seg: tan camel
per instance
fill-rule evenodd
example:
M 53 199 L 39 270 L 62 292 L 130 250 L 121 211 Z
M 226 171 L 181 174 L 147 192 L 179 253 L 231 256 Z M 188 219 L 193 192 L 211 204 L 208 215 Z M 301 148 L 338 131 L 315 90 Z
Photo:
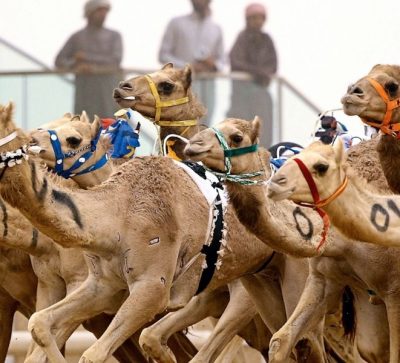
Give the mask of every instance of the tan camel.
M 17 295 L 20 305 L 26 306 L 25 301 L 30 302 L 29 316 L 35 311 L 34 298 L 36 294 L 36 277 L 33 273 L 28 254 L 30 254 L 35 273 L 39 278 L 37 296 L 36 311 L 47 307 L 62 299 L 68 293 L 72 291 L 82 283 L 87 276 L 87 270 L 82 253 L 72 249 L 66 250 L 54 244 L 52 240 L 39 232 L 15 209 L 1 200 L 3 215 L 7 217 L 5 225 L 9 233 L 4 233 L 0 241 L 1 245 L 8 246 L 7 250 L 16 252 L 1 255 L 3 259 L 13 257 L 9 264 L 20 265 L 19 273 L 25 273 L 24 284 L 8 283 L 17 279 L 11 279 L 7 274 L 2 274 L 5 278 L 0 281 L 1 285 L 13 296 Z M 126 342 L 124 348 L 119 349 L 116 353 L 116 357 L 121 361 L 144 362 L 145 360 L 140 351 L 130 342 Z M 109 320 L 106 316 L 101 316 L 84 323 L 85 327 L 99 337 L 105 329 Z M 72 116 L 67 114 L 62 118 L 43 127 L 51 126 L 53 129 L 68 122 L 69 124 Z M 84 185 L 90 185 L 91 181 L 96 180 L 89 173 L 78 180 Z M 83 129 L 78 125 L 85 125 L 87 130 L 90 130 L 89 122 L 83 113 L 83 123 L 74 122 L 75 129 Z M 46 361 L 40 348 L 38 356 L 33 353 L 35 362 Z M 103 154 L 108 146 L 108 142 L 99 144 L 99 152 Z M 6 330 L 2 330 L 1 337 L 6 336 Z M 88 135 L 83 135 L 83 144 L 87 141 L 84 137 Z M 28 260 L 24 264 L 24 269 L 22 269 L 22 262 Z M 30 296 L 30 300 L 26 300 L 26 296 Z M 71 136 L 76 136 L 76 132 Z
M 400 211 L 398 206 L 400 202 L 400 196 L 393 195 L 385 196 L 369 191 L 368 184 L 348 169 L 345 164 L 345 152 L 342 144 L 339 139 L 334 147 L 317 142 L 310 145 L 294 158 L 289 159 L 278 171 L 271 180 L 268 189 L 268 195 L 275 200 L 286 198 L 321 208 L 328 214 L 331 221 L 340 231 L 350 238 L 386 246 L 396 247 L 400 246 Z M 314 200 L 310 190 L 315 190 L 315 194 L 319 196 L 320 201 Z
M 262 152 L 249 152 L 257 149 L 253 146 L 257 139 L 260 122 L 257 117 L 252 121 L 229 119 L 219 124 L 215 130 L 211 129 L 202 131 L 191 139 L 185 151 L 194 160 L 201 160 L 206 165 L 224 175 L 231 200 L 241 221 L 261 239 L 271 245 L 276 239 L 287 253 L 298 255 L 313 252 L 315 257 L 311 259 L 311 272 L 299 303 L 288 321 L 272 338 L 270 349 L 270 362 L 285 362 L 296 338 L 318 321 L 331 309 L 331 305 L 339 299 L 345 285 L 349 285 L 356 295 L 355 308 L 366 319 L 362 322 L 381 321 L 382 335 L 376 336 L 376 327 L 356 331 L 357 345 L 361 356 L 371 362 L 389 361 L 393 363 L 399 361 L 399 317 L 397 312 L 398 300 L 393 291 L 399 291 L 398 280 L 391 274 L 398 275 L 400 271 L 396 267 L 388 271 L 384 266 L 390 265 L 397 266 L 398 249 L 348 241 L 333 229 L 328 236 L 327 241 L 319 251 L 321 256 L 317 257 L 317 249 L 312 246 L 302 249 L 298 239 L 310 239 L 313 234 L 320 235 L 321 230 L 315 230 L 319 218 L 308 211 L 284 201 L 277 204 L 267 199 L 264 180 L 269 177 L 268 169 L 262 165 L 269 156 Z M 359 298 L 365 298 L 367 290 L 373 297 L 373 301 L 383 301 L 387 310 L 390 338 L 390 358 L 387 351 L 386 323 L 380 318 L 385 315 L 381 305 L 377 308 L 379 319 L 374 319 L 366 314 L 365 309 L 366 304 L 358 304 Z M 375 341 L 374 347 L 377 351 L 371 351 L 372 347 L 365 350 L 367 343 L 366 334 Z M 230 153 L 239 154 L 244 151 L 248 153 L 226 160 Z M 226 139 L 225 154 L 220 142 L 221 138 Z M 261 180 L 260 184 L 248 185 L 250 180 Z M 297 221 L 297 226 L 288 226 L 294 217 Z M 296 239 L 293 232 L 297 230 L 300 235 Z M 237 184 L 237 180 L 248 183 L 246 185 Z M 230 167 L 230 174 L 225 170 L 226 166 Z M 231 152 L 227 147 L 239 150 Z M 292 212 L 283 212 L 290 207 Z M 260 169 L 266 175 L 259 175 Z M 301 219 L 307 223 L 300 225 Z
M 86 191 L 75 191 L 64 189 L 49 178 L 31 160 L 25 161 L 13 168 L 5 168 L 2 178 L 1 193 L 4 199 L 19 209 L 35 225 L 63 246 L 84 248 L 91 264 L 88 280 L 60 302 L 35 314 L 30 320 L 30 328 L 35 339 L 45 350 L 52 361 L 64 361 L 57 348 L 56 341 L 61 345 L 79 322 L 89 317 L 87 308 L 90 316 L 103 311 L 115 311 L 123 303 L 104 335 L 83 356 L 81 361 L 102 362 L 109 356 L 122 341 L 167 307 L 184 305 L 196 291 L 202 260 L 196 261 L 183 279 L 176 280 L 169 296 L 174 274 L 190 260 L 200 249 L 205 237 L 204 232 L 208 223 L 208 207 L 189 177 L 169 159 L 148 157 L 134 159 L 125 164 L 105 183 Z M 232 220 L 235 215 L 228 211 L 228 244 L 233 253 L 224 256 L 222 265 L 209 285 L 209 290 L 225 284 L 231 280 L 259 267 L 269 254 L 260 254 L 260 249 L 250 250 L 241 248 L 239 253 L 235 253 L 241 245 L 231 236 L 244 235 L 245 231 L 236 231 L 241 225 Z M 11 120 L 12 106 L 1 108 L 2 136 L 19 134 L 16 138 L 2 146 L 1 150 L 16 150 L 27 141 L 22 132 L 17 130 Z M 104 209 L 108 211 L 108 216 L 122 216 L 117 222 L 112 218 L 102 218 Z M 191 208 L 193 197 L 198 200 L 197 209 Z M 233 256 L 237 259 L 235 268 L 229 264 Z M 128 196 L 125 200 L 113 201 L 120 195 Z M 201 228 L 192 225 L 191 220 L 197 220 Z M 164 223 L 170 226 L 169 232 L 163 229 Z M 52 336 L 50 331 L 57 328 L 56 337 Z M 109 296 L 113 296 L 113 306 L 110 306 Z M 153 190 L 150 198 L 146 190 Z M 126 297 L 126 286 L 131 293 Z M 118 249 L 112 241 L 118 241 Z M 186 253 L 179 255 L 180 249 Z M 272 319 L 281 319 L 277 315 Z
M 376 128 L 381 130 L 377 147 L 380 162 L 386 178 L 391 189 L 398 194 L 400 193 L 400 170 L 395 163 L 398 159 L 400 154 L 399 148 L 400 112 L 399 108 L 400 103 L 399 98 L 400 67 L 395 65 L 384 65 L 378 64 L 373 67 L 370 72 L 348 88 L 347 93 L 343 96 L 341 100 L 345 114 L 359 116 L 363 122 Z
M 202 129 L 197 125 L 198 119 L 204 115 L 205 110 L 197 101 L 195 96 L 191 91 L 191 71 L 189 66 L 184 69 L 175 69 L 172 64 L 166 64 L 162 70 L 149 75 L 136 77 L 120 83 L 119 87 L 114 90 L 114 97 L 121 107 L 129 107 L 138 111 L 159 126 L 161 130 L 160 135 L 162 140 L 172 133 L 190 137 Z M 183 309 L 176 313 L 170 314 L 151 327 L 145 330 L 142 341 L 148 340 L 147 345 L 152 344 L 154 357 L 162 356 L 168 361 L 167 355 L 161 348 L 161 342 L 166 342 L 171 332 L 193 323 L 198 315 L 206 313 L 198 311 L 196 315 L 192 310 L 192 306 L 206 306 L 199 301 L 208 301 L 207 297 L 197 297 Z M 231 311 L 226 315 L 230 316 L 229 324 L 233 324 L 232 317 L 235 317 L 236 322 L 239 326 L 245 322 L 246 315 L 242 312 L 246 308 L 239 301 L 245 301 L 245 295 L 238 298 L 236 293 L 234 297 L 239 302 L 231 301 L 228 307 Z M 216 336 L 212 334 L 209 340 L 196 356 L 196 361 L 209 361 L 210 357 L 218 352 L 207 351 L 207 347 L 213 346 L 222 348 L 217 342 Z M 176 139 L 171 147 L 173 155 L 177 155 L 179 159 L 185 159 L 183 152 L 184 143 L 180 139 Z M 238 321 L 240 316 L 244 321 Z M 220 331 L 218 337 L 222 338 Z M 241 290 L 241 294 L 246 293 Z M 247 311 L 251 311 L 250 306 Z

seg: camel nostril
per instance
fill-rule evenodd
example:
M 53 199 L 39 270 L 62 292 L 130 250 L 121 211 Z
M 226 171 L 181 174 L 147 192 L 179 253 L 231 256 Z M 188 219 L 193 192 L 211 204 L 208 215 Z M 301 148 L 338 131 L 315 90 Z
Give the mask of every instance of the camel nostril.
M 126 90 L 133 90 L 133 88 L 131 84 L 130 83 L 125 81 L 126 82 L 121 82 L 119 85 L 120 88 Z
M 349 93 L 361 96 L 362 94 L 363 96 L 363 91 L 360 87 L 356 86 L 352 88 Z
M 275 183 L 280 185 L 284 185 L 288 182 L 287 181 L 286 177 L 282 177 L 278 178 L 276 181 L 275 179 Z

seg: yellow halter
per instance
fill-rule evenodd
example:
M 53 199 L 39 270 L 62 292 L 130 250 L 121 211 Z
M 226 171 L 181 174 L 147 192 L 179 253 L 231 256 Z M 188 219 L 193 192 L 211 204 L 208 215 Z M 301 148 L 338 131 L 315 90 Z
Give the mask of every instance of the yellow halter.
M 174 106 L 184 104 L 189 102 L 189 98 L 188 96 L 173 100 L 161 101 L 160 97 L 155 84 L 149 75 L 145 75 L 146 80 L 148 81 L 151 92 L 155 100 L 155 112 L 154 123 L 160 126 L 166 126 L 164 127 L 173 126 L 193 126 L 197 125 L 197 119 L 187 120 L 172 121 L 164 120 L 160 120 L 162 108 Z

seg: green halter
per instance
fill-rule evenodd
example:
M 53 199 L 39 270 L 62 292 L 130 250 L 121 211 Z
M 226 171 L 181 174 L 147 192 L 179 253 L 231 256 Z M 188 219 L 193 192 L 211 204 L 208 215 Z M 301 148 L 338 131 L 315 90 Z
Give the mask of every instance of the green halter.
M 212 170 L 207 169 L 216 175 L 217 177 L 244 185 L 253 185 L 260 184 L 264 182 L 263 180 L 257 180 L 257 181 L 248 179 L 264 174 L 263 170 L 257 172 L 249 173 L 235 174 L 231 174 L 231 170 L 232 166 L 231 161 L 231 157 L 243 155 L 249 153 L 258 151 L 258 144 L 254 144 L 250 146 L 239 148 L 231 149 L 227 143 L 224 136 L 218 128 L 212 127 L 211 129 L 213 130 L 223 149 L 224 153 L 224 158 L 225 172 L 216 172 Z

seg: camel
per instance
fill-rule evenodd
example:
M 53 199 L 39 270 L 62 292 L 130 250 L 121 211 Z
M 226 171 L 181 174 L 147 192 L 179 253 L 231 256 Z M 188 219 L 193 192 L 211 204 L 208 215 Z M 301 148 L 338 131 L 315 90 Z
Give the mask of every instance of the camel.
M 189 177 L 169 159 L 153 157 L 137 158 L 129 161 L 123 165 L 104 183 L 88 190 L 69 190 L 59 185 L 38 168 L 34 160 L 22 160 L 19 152 L 8 154 L 20 161 L 15 168 L 6 167 L 1 180 L 1 195 L 7 202 L 16 207 L 38 228 L 64 247 L 78 247 L 84 249 L 90 262 L 89 276 L 83 284 L 61 301 L 48 308 L 34 314 L 30 319 L 29 327 L 36 342 L 45 350 L 51 361 L 64 361 L 57 346 L 62 345 L 66 338 L 79 322 L 88 318 L 86 308 L 90 308 L 89 316 L 101 312 L 118 312 L 101 338 L 82 355 L 81 362 L 102 362 L 128 337 L 168 306 L 172 308 L 185 305 L 189 298 L 195 294 L 201 270 L 202 259 L 197 260 L 185 274 L 185 279 L 178 279 L 170 292 L 175 273 L 200 250 L 208 220 L 207 213 L 208 207 Z M 245 231 L 234 231 L 241 226 L 236 222 L 229 222 L 235 215 L 228 211 L 228 230 L 227 241 L 232 252 L 223 257 L 224 262 L 209 285 L 208 290 L 227 284 L 228 278 L 232 280 L 260 266 L 266 258 L 266 254 L 260 255 L 260 249 L 235 252 L 239 244 L 231 236 L 242 235 Z M 2 128 L 0 133 L 4 140 L 17 136 L 2 146 L 0 151 L 20 149 L 28 140 L 21 130 L 17 130 L 11 120 L 12 106 L 1 107 Z M 117 221 L 101 217 L 104 210 L 108 211 L 110 216 L 123 216 Z M 122 194 L 129 197 L 116 203 L 109 196 L 117 196 Z M 238 261 L 234 269 L 228 262 L 234 255 Z M 199 202 L 195 211 L 190 206 L 194 197 Z M 197 220 L 203 227 L 192 226 L 191 220 Z M 168 232 L 162 227 L 166 223 L 171 227 Z M 147 190 L 153 191 L 150 199 Z M 117 248 L 111 241 L 118 241 Z M 110 301 L 109 296 L 113 296 L 112 307 Z M 54 336 L 49 332 L 57 330 Z M 27 208 L 26 199 L 30 201 Z
M 6 224 L 7 231 L 0 240 L 0 244 L 5 246 L 2 250 L 7 249 L 8 253 L 3 253 L 2 260 L 13 257 L 9 263 L 21 265 L 18 270 L 14 267 L 9 270 L 24 273 L 24 283 L 15 284 L 16 278 L 4 273 L 0 284 L 12 295 L 16 296 L 21 305 L 30 307 L 23 310 L 28 319 L 35 311 L 49 306 L 63 298 L 67 292 L 68 293 L 75 289 L 87 277 L 87 270 L 83 256 L 80 251 L 72 250 L 67 250 L 57 246 L 51 239 L 37 231 L 20 213 L 20 212 L 1 200 L 3 213 L 6 218 Z M 133 344 L 126 342 L 124 348 L 116 351 L 116 357 L 122 361 L 146 362 L 141 352 Z M 104 330 L 109 318 L 103 315 L 84 323 L 85 327 L 99 337 Z M 55 128 L 68 122 L 72 119 L 72 115 L 66 114 L 60 119 L 42 127 L 48 127 Z M 80 184 L 87 186 L 96 179 L 89 173 L 79 179 Z M 36 295 L 36 277 L 33 272 L 28 253 L 31 257 L 34 271 L 39 278 L 36 307 L 34 299 Z M 2 331 L 2 338 L 6 339 L 6 332 L 11 330 L 11 319 L 8 328 Z M 35 355 L 33 361 L 38 362 L 46 359 Z M 6 350 L 10 338 L 2 344 L 2 350 Z M 87 115 L 83 114 L 84 121 L 80 124 L 88 125 Z M 100 153 L 104 153 L 102 145 L 98 144 Z M 79 119 L 75 117 L 74 123 L 78 123 Z M 108 148 L 108 142 L 106 142 L 103 148 Z M 4 285 L 13 280 L 13 284 Z M 40 348 L 39 355 L 43 355 Z M 90 130 L 89 126 L 85 128 Z
M 379 140 L 376 145 L 381 165 L 385 176 L 392 191 L 399 195 L 400 191 L 400 169 L 396 167 L 395 162 L 400 154 L 399 149 L 400 112 L 398 108 L 400 104 L 399 97 L 400 67 L 395 65 L 376 64 L 369 73 L 350 86 L 341 100 L 344 112 L 348 115 L 355 116 L 359 116 L 363 122 L 380 130 Z
M 397 206 L 400 202 L 400 196 L 392 195 L 386 196 L 369 191 L 367 183 L 361 179 L 345 165 L 345 153 L 342 143 L 339 139 L 335 146 L 325 145 L 320 142 L 316 142 L 307 147 L 294 158 L 290 158 L 277 172 L 270 181 L 268 188 L 268 196 L 275 200 L 287 198 L 325 211 L 334 225 L 345 235 L 354 239 L 391 247 L 400 247 L 400 223 L 399 218 L 400 212 Z
M 31 133 L 34 143 L 40 146 L 40 156 L 47 164 L 54 168 L 55 160 L 50 141 L 49 134 L 46 129 L 53 129 L 57 131 L 57 134 L 62 145 L 63 150 L 67 149 L 71 147 L 68 143 L 68 140 L 76 141 L 74 139 L 80 138 L 84 135 L 90 133 L 94 134 L 97 132 L 84 131 L 85 127 L 78 127 L 82 124 L 78 117 L 72 117 L 72 114 L 67 116 L 73 120 L 65 126 L 63 122 L 49 124 L 43 126 L 38 130 Z M 218 352 L 222 350 L 223 346 L 213 344 L 212 350 L 217 352 L 206 352 L 210 355 L 215 354 L 218 356 Z M 74 161 L 68 161 L 66 158 L 65 162 L 64 169 L 68 169 Z M 242 291 L 238 297 L 239 301 L 244 301 L 246 297 L 241 296 L 246 293 Z M 80 185 L 87 186 L 87 181 L 80 179 L 78 179 Z M 250 306 L 247 307 L 247 312 L 253 311 L 255 309 Z M 239 315 L 246 323 L 247 319 L 242 315 Z M 219 336 L 222 337 L 221 331 L 224 328 L 220 327 Z M 209 339 L 214 342 L 212 335 Z M 86 115 L 79 117 L 86 119 Z M 84 140 L 81 144 L 88 144 Z M 207 313 L 207 310 L 203 309 L 203 313 Z M 75 181 L 79 176 L 75 176 Z M 249 335 L 245 336 L 247 340 Z M 78 129 L 84 130 L 79 132 Z M 90 174 L 85 174 L 85 177 Z M 103 170 L 107 168 L 102 168 Z M 203 350 L 208 350 L 203 348 Z
M 282 328 L 273 335 L 270 346 L 270 362 L 285 362 L 298 336 L 311 327 L 324 316 L 334 302 L 340 298 L 340 293 L 347 284 L 355 294 L 355 307 L 365 329 L 356 331 L 356 343 L 360 355 L 369 362 L 389 361 L 393 363 L 399 361 L 399 332 L 397 308 L 398 304 L 397 295 L 392 293 L 399 290 L 398 279 L 393 276 L 399 274 L 400 270 L 394 268 L 389 271 L 382 266 L 397 266 L 398 249 L 347 240 L 333 228 L 323 245 L 312 243 L 312 235 L 320 235 L 321 229 L 316 230 L 319 218 L 313 212 L 286 201 L 275 203 L 266 197 L 265 180 L 269 179 L 269 169 L 264 165 L 264 160 L 268 160 L 268 155 L 262 151 L 257 151 L 256 142 L 261 121 L 257 117 L 252 121 L 228 119 L 218 124 L 216 128 L 202 131 L 191 139 L 185 150 L 192 160 L 201 161 L 209 168 L 225 179 L 230 198 L 242 223 L 262 240 L 275 248 L 275 240 L 288 254 L 314 257 L 310 261 L 311 271 L 301 298 L 294 312 Z M 365 311 L 367 291 L 374 303 L 384 302 L 384 306 L 378 305 L 374 307 L 379 318 L 371 316 Z M 307 225 L 300 225 L 300 217 L 296 226 L 287 226 L 300 212 Z M 379 323 L 383 335 L 376 336 L 377 327 L 367 325 L 372 322 Z M 310 246 L 304 246 L 299 239 L 307 239 Z M 369 338 L 375 341 L 374 346 L 367 347 Z M 390 351 L 389 353 L 386 339 L 390 333 Z M 387 308 L 387 326 L 383 317 Z M 294 235 L 297 229 L 299 236 Z M 284 212 L 285 208 L 292 212 Z
M 198 119 L 204 115 L 204 108 L 196 102 L 195 95 L 190 92 L 191 74 L 189 66 L 182 70 L 174 68 L 170 62 L 164 66 L 161 71 L 149 75 L 136 77 L 120 83 L 119 87 L 114 90 L 114 98 L 121 107 L 128 107 L 138 111 L 160 127 L 160 136 L 162 140 L 172 133 L 189 137 L 199 132 L 201 128 L 197 125 Z M 166 341 L 171 331 L 177 331 L 172 329 L 174 318 L 178 323 L 174 328 L 183 327 L 183 321 L 194 322 L 194 315 L 191 310 L 189 303 L 185 308 L 176 313 L 171 314 L 150 328 L 144 331 L 145 336 L 156 346 L 157 355 L 163 355 L 159 345 L 161 341 Z M 172 154 L 180 159 L 187 158 L 183 153 L 184 143 L 178 138 L 171 147 Z M 195 358 L 200 360 L 209 361 L 212 352 L 206 352 L 203 347 Z M 245 317 L 239 310 L 237 313 L 232 312 L 231 316 Z M 192 304 L 202 305 L 195 299 Z M 238 306 L 234 301 L 229 306 Z M 215 338 L 208 340 L 215 343 Z M 244 297 L 239 300 L 243 301 Z

